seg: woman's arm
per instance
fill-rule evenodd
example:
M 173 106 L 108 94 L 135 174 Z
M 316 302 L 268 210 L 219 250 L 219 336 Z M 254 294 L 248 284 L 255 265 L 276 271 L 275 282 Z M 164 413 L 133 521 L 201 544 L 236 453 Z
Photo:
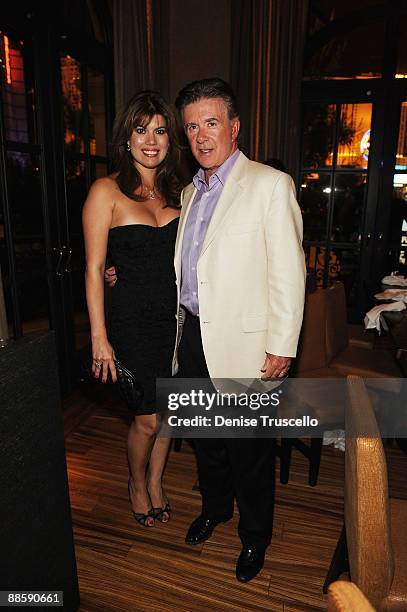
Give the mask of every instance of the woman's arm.
M 87 302 L 91 328 L 92 350 L 93 361 L 92 371 L 95 376 L 100 375 L 100 369 L 96 369 L 95 362 L 102 363 L 102 381 L 106 382 L 109 368 L 111 372 L 113 382 L 116 382 L 116 372 L 114 362 L 114 352 L 108 340 L 105 323 L 104 302 L 104 273 L 109 229 L 111 225 L 114 206 L 114 200 L 109 179 L 99 179 L 92 185 L 83 209 L 83 226 L 86 255 L 86 267 L 85 278 Z

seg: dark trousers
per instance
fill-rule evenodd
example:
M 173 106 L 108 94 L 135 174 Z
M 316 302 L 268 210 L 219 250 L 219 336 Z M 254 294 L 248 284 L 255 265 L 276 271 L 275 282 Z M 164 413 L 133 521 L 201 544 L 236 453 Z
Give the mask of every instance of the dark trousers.
M 240 515 L 238 532 L 243 545 L 265 548 L 270 544 L 272 532 L 274 504 L 275 466 L 274 440 L 260 438 L 256 439 L 235 438 L 227 439 L 211 438 L 194 440 L 194 446 L 197 459 L 199 480 L 202 497 L 202 513 L 205 517 L 220 520 L 228 520 L 233 516 L 234 498 L 236 498 Z M 178 378 L 194 378 L 209 377 L 202 345 L 199 318 L 187 313 L 178 353 L 179 369 Z

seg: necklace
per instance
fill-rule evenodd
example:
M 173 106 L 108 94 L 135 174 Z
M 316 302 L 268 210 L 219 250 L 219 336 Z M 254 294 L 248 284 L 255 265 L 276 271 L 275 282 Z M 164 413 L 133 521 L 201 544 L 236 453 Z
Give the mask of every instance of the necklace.
M 157 195 L 155 191 L 155 189 L 154 185 L 152 189 L 150 189 L 143 185 L 143 187 L 142 189 L 147 191 L 146 198 L 149 199 L 153 199 L 151 200 L 157 199 Z

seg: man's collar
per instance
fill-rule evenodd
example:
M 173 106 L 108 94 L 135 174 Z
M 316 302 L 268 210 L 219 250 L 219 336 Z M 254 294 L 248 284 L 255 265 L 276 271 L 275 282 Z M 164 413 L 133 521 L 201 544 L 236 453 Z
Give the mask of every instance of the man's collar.
M 204 171 L 201 167 L 198 171 L 194 176 L 192 180 L 196 189 L 200 190 L 203 188 L 207 190 L 211 190 L 219 181 L 222 185 L 224 185 L 228 176 L 240 153 L 239 148 L 228 158 L 227 158 L 214 174 L 212 174 L 209 180 L 209 185 L 206 184 Z

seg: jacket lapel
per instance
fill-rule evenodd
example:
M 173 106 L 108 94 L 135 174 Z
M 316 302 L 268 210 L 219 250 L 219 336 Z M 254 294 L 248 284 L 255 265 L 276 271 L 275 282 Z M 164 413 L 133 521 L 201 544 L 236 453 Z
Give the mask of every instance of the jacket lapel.
M 201 256 L 212 242 L 223 222 L 233 203 L 241 194 L 244 186 L 245 176 L 249 161 L 247 157 L 241 152 L 226 181 L 219 199 L 216 206 L 205 236 L 200 255 Z
M 182 246 L 182 242 L 186 224 L 186 220 L 188 216 L 196 191 L 193 183 L 190 183 L 184 190 L 182 197 L 182 206 L 175 246 L 175 252 L 174 259 L 177 278 L 181 279 L 181 264 Z

